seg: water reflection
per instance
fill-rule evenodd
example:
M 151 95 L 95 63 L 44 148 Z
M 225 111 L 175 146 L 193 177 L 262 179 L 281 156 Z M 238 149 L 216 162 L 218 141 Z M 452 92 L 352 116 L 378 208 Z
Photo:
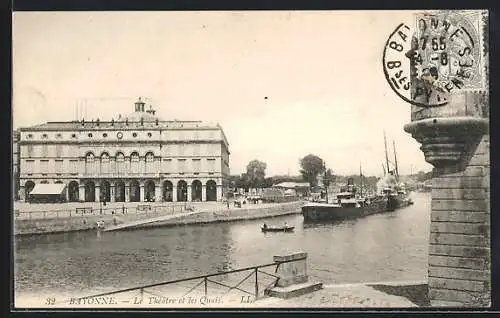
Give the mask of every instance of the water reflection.
M 296 227 L 293 233 L 262 233 L 260 227 L 265 221 L 261 220 L 168 228 L 159 228 L 117 232 L 83 232 L 33 236 L 16 238 L 15 254 L 15 292 L 58 291 L 92 293 L 153 283 L 272 262 L 272 256 L 299 249 L 308 252 L 310 278 L 329 283 L 347 283 L 392 280 L 421 280 L 427 277 L 427 249 L 430 218 L 430 195 L 416 193 L 413 198 L 415 204 L 404 209 L 385 214 L 372 215 L 364 218 L 324 224 L 303 224 L 301 215 L 294 215 L 265 220 L 270 226 L 286 223 Z

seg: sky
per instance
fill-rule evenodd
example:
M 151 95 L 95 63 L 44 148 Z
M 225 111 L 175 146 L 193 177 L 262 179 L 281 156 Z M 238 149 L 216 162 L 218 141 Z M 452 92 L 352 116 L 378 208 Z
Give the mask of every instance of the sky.
M 157 115 L 165 120 L 199 120 L 221 123 L 229 143 L 231 175 L 242 173 L 250 160 L 257 159 L 267 163 L 266 175 L 298 174 L 300 158 L 310 153 L 320 156 L 336 174 L 358 174 L 361 165 L 365 175 L 381 175 L 384 159 L 384 130 L 387 136 L 389 158 L 393 158 L 392 145 L 395 140 L 400 174 L 429 170 L 433 167 L 425 162 L 420 146 L 402 127 L 410 121 L 410 107 L 392 91 L 383 74 L 382 55 L 384 45 L 391 32 L 402 22 L 412 23 L 412 11 L 293 11 L 185 12 L 16 12 L 13 16 L 13 127 L 18 128 L 51 121 L 67 121 L 83 116 L 88 119 L 108 120 L 115 116 L 133 112 L 133 102 L 141 95 L 157 110 Z

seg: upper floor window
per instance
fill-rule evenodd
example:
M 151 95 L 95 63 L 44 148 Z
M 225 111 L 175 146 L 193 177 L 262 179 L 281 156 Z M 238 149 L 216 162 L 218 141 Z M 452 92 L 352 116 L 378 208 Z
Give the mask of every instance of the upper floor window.
M 107 133 L 103 133 L 103 137 L 105 138 L 109 135 Z
M 91 134 L 90 132 L 88 135 L 89 138 L 92 138 L 93 136 L 92 132 Z
M 145 158 L 146 162 L 150 162 L 154 161 L 154 154 L 150 152 L 148 152 L 145 156 Z
M 76 138 L 76 134 L 72 134 L 71 137 L 72 138 Z
M 116 161 L 119 162 L 123 162 L 124 160 L 124 154 L 120 152 L 119 151 L 116 155 Z
M 137 133 L 134 132 L 132 135 L 134 138 L 137 137 Z
M 130 156 L 130 160 L 133 161 L 139 161 L 139 154 L 137 152 L 133 152 Z
M 33 138 L 33 134 L 28 134 L 27 137 L 27 139 L 32 139 Z
M 152 133 L 150 132 L 148 132 L 148 137 L 152 137 Z
M 47 139 L 48 137 L 48 135 L 47 134 L 43 134 L 42 137 L 42 139 Z
M 101 155 L 101 161 L 104 162 L 109 162 L 109 154 L 105 152 L 104 151 Z
M 62 134 L 60 133 L 59 132 L 56 136 L 57 139 L 61 139 L 62 138 Z
M 88 152 L 86 155 L 85 161 L 88 162 L 93 162 L 94 160 L 94 154 L 92 152 Z

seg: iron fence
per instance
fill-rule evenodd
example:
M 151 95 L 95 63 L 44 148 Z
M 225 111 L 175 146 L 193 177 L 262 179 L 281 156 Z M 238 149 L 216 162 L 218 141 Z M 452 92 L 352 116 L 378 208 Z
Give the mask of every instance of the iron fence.
M 221 292 L 220 288 L 223 287 L 226 291 L 220 296 L 224 296 L 234 290 L 237 290 L 245 294 L 252 296 L 257 300 L 266 295 L 265 291 L 269 288 L 275 287 L 278 283 L 280 277 L 276 274 L 280 265 L 285 263 L 303 261 L 306 257 L 302 258 L 284 261 L 278 261 L 271 263 L 248 267 L 198 276 L 173 280 L 152 284 L 134 287 L 108 292 L 77 298 L 76 300 L 90 299 L 130 292 L 139 291 L 140 299 L 139 303 L 143 303 L 145 293 L 151 295 L 158 297 L 167 297 L 171 295 L 161 295 L 157 292 L 153 292 L 146 290 L 152 288 L 192 281 L 196 281 L 196 284 L 186 291 L 181 297 L 185 297 L 203 285 L 203 294 L 205 297 L 209 296 L 209 289 L 214 286 L 218 286 L 217 291 Z M 243 273 L 248 271 L 248 274 L 234 284 L 225 283 L 217 281 L 211 278 L 224 275 L 229 275 L 237 273 Z M 264 276 L 273 278 L 270 284 L 266 284 L 264 289 L 259 289 L 259 280 Z M 242 284 L 252 278 L 253 276 L 253 286 L 252 290 L 242 288 Z M 262 269 L 271 267 L 274 267 L 274 273 L 268 273 Z M 75 303 L 75 298 L 65 301 Z
M 40 219 L 57 218 L 78 217 L 87 216 L 120 215 L 134 214 L 147 215 L 160 215 L 180 213 L 186 211 L 191 211 L 192 209 L 189 205 L 183 204 L 167 205 L 159 205 L 155 206 L 147 205 L 127 206 L 107 207 L 78 207 L 65 209 L 55 210 L 31 211 L 19 211 L 18 209 L 14 210 L 15 219 Z

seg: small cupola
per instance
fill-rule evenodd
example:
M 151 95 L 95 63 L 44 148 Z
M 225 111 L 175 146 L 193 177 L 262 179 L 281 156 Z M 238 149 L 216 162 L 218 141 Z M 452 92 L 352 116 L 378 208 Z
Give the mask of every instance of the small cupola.
M 145 110 L 144 105 L 145 107 L 145 103 L 142 100 L 140 96 L 137 101 L 134 103 L 135 107 L 135 112 L 144 112 Z

